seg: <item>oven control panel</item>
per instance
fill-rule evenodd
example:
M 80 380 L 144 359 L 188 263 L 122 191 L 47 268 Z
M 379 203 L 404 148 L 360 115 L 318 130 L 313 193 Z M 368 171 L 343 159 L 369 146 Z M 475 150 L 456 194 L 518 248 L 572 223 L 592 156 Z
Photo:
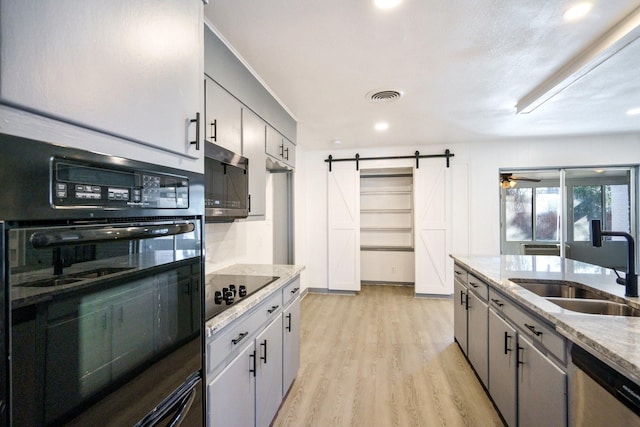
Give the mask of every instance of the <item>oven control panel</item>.
M 53 207 L 94 208 L 114 209 L 123 208 L 185 209 L 189 207 L 189 178 L 155 172 L 142 171 L 80 162 L 67 159 L 54 159 L 52 163 L 51 174 L 51 199 Z

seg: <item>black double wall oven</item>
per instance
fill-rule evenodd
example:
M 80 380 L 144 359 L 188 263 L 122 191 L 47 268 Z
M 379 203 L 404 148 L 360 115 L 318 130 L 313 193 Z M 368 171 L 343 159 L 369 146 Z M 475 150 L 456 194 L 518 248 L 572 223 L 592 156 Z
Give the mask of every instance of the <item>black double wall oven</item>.
M 125 426 L 203 426 L 203 388 L 202 374 L 203 342 L 202 234 L 204 205 L 204 179 L 200 174 L 0 134 L 0 182 L 4 183 L 0 206 L 2 265 L 1 347 L 4 384 L 0 396 L 1 425 L 22 426 L 76 425 Z

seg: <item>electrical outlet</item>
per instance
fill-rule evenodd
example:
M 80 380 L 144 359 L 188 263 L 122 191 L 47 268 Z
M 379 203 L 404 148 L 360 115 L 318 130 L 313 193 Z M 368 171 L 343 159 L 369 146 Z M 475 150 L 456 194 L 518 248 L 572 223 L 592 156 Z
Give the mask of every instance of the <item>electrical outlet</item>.
M 391 267 L 391 272 L 394 273 L 396 272 L 396 267 L 394 266 Z

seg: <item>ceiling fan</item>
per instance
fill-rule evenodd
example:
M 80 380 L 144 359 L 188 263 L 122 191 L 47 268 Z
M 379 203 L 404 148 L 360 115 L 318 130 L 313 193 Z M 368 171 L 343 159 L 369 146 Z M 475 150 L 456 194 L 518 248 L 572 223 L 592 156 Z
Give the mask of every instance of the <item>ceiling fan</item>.
M 506 188 L 515 187 L 518 181 L 540 182 L 542 180 L 540 179 L 515 176 L 511 173 L 500 173 L 500 184 L 502 188 Z

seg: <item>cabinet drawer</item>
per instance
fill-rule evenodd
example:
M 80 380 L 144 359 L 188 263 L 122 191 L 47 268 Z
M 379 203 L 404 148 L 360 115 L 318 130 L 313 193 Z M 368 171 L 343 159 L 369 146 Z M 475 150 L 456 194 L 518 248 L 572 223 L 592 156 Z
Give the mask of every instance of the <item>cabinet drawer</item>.
M 462 267 L 458 264 L 454 264 L 454 277 L 460 281 L 462 283 L 466 285 L 467 284 L 468 276 L 468 272 Z
M 282 305 L 282 293 L 276 292 L 269 297 L 269 298 L 242 317 L 233 322 L 208 340 L 207 345 L 207 375 L 212 375 L 214 371 L 219 365 L 233 354 L 246 342 L 252 339 L 259 328 L 269 320 L 276 317 L 280 313 Z
M 467 281 L 468 285 L 468 289 L 472 291 L 482 299 L 487 302 L 489 294 L 489 289 L 487 284 L 481 280 L 477 278 L 471 274 L 468 274 Z
M 565 339 L 543 320 L 525 311 L 508 298 L 498 292 L 491 289 L 490 296 L 490 304 L 496 311 L 501 313 L 516 327 L 525 335 L 529 337 L 534 342 L 542 345 L 547 349 L 560 361 L 566 362 Z
M 287 306 L 292 300 L 300 294 L 300 278 L 296 276 L 296 279 L 291 282 L 284 287 L 282 291 L 283 302 L 283 306 Z

